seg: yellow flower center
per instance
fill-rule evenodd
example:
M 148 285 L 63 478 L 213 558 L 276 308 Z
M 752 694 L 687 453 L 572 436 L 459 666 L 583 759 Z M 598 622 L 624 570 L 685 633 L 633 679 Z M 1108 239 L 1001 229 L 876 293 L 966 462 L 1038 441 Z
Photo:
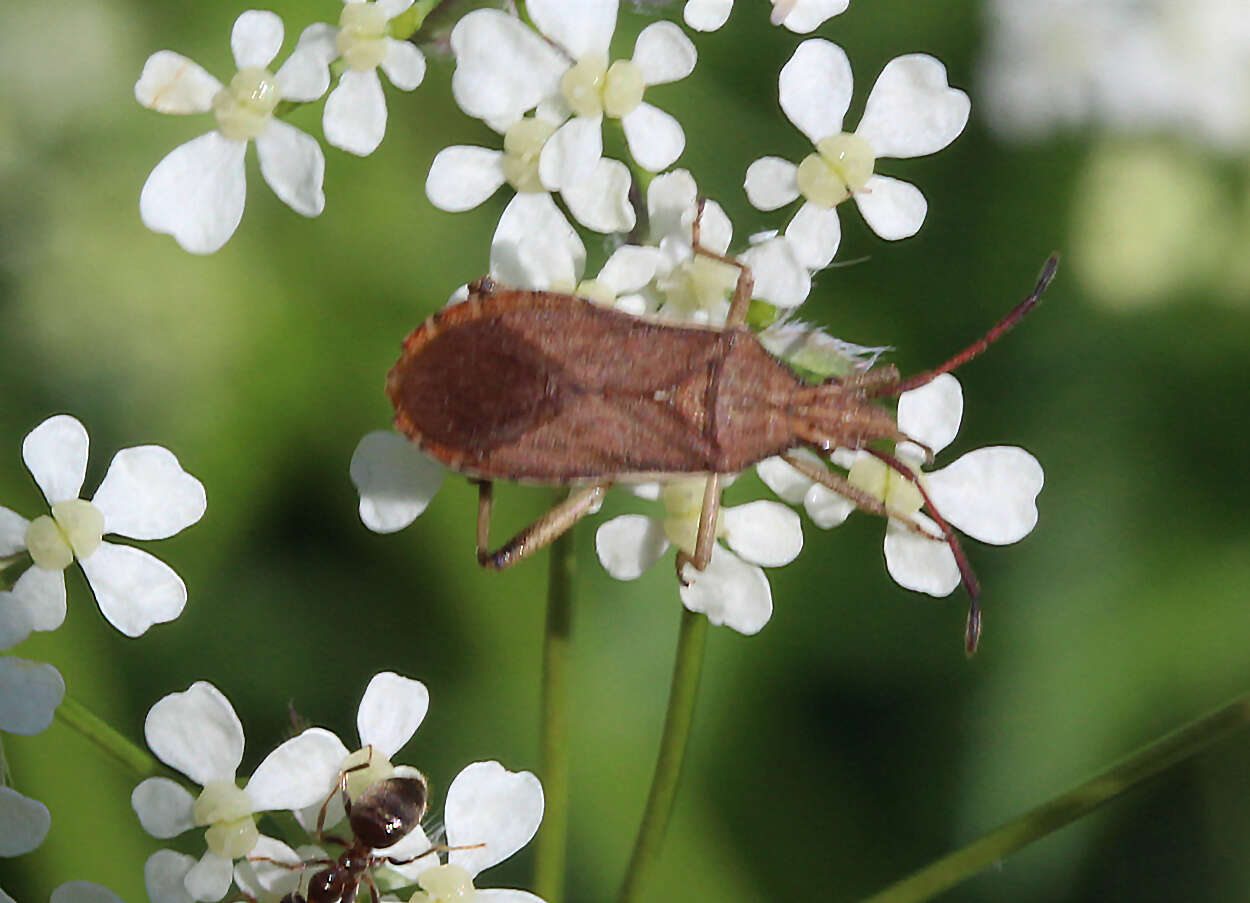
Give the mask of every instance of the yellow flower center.
M 848 483 L 880 499 L 891 515 L 906 520 L 919 511 L 923 505 L 923 497 L 918 487 L 910 480 L 877 458 L 863 454 L 854 463 L 848 473 Z
M 354 752 L 344 761 L 343 771 L 347 773 L 347 790 L 349 797 L 353 800 L 375 783 L 393 776 L 395 769 L 389 760 L 371 747 L 364 747 Z M 360 764 L 367 767 L 360 768 Z
M 232 781 L 223 780 L 211 782 L 205 786 L 193 805 L 193 817 L 195 824 L 206 826 L 205 839 L 209 850 L 224 857 L 235 859 L 245 855 L 254 847 L 259 835 L 252 815 L 253 809 L 251 798 Z
M 708 319 L 726 305 L 737 283 L 738 269 L 732 265 L 700 254 L 696 254 L 656 280 L 657 287 L 663 295 L 667 312 L 686 319 Z M 698 317 L 699 312 L 705 316 Z
M 706 485 L 706 478 L 692 478 L 672 481 L 664 485 L 661 495 L 667 514 L 663 522 L 663 528 L 667 539 L 674 545 L 692 555 L 697 544 L 698 527 Z M 718 516 L 716 532 L 720 534 L 723 527 L 723 511 Z
M 618 118 L 625 116 L 640 105 L 646 85 L 640 68 L 630 60 L 618 60 L 608 66 L 606 59 L 597 55 L 583 58 L 565 72 L 561 80 L 561 92 L 570 109 L 578 116 L 596 116 L 602 114 Z
M 577 285 L 572 294 L 587 299 L 599 305 L 609 307 L 613 306 L 616 296 L 614 291 L 607 285 L 596 279 L 584 280 Z
M 545 120 L 529 117 L 519 120 L 508 128 L 504 136 L 504 154 L 502 165 L 505 178 L 518 192 L 533 193 L 546 191 L 539 178 L 539 157 L 546 141 L 555 132 L 555 126 Z
M 340 18 L 336 44 L 339 54 L 350 68 L 357 71 L 372 71 L 384 60 L 387 50 L 386 41 L 388 20 L 385 11 L 372 2 L 353 2 L 345 4 Z
M 221 133 L 232 140 L 249 140 L 256 137 L 264 128 L 281 98 L 276 79 L 269 71 L 261 67 L 247 67 L 238 71 L 228 86 L 221 89 L 212 100 L 212 107 Z
M 69 565 L 76 555 L 80 560 L 95 552 L 102 540 L 105 516 L 91 503 L 80 498 L 60 501 L 52 506 L 50 515 L 44 515 L 32 521 L 26 530 L 25 543 L 34 564 L 45 570 L 62 571 Z
M 799 189 L 806 199 L 822 207 L 830 208 L 845 200 L 854 192 L 862 189 L 873 173 L 875 162 L 873 150 L 866 140 L 852 133 L 843 133 L 820 140 L 816 146 L 817 152 L 806 157 L 799 165 L 796 177 Z
M 469 903 L 475 898 L 476 893 L 471 876 L 464 868 L 450 863 L 433 867 L 422 872 L 418 878 L 418 884 L 424 889 L 410 898 L 410 903 Z

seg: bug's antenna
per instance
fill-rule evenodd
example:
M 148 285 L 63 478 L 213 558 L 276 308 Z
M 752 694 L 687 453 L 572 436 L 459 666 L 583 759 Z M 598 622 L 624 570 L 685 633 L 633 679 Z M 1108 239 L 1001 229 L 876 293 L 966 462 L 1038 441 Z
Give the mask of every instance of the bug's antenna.
M 965 653 L 970 657 L 975 654 L 979 643 L 982 624 L 979 602 L 980 590 L 979 582 L 953 530 L 934 505 L 918 475 L 892 454 L 865 447 L 866 451 L 909 480 L 918 490 L 930 515 L 941 531 L 948 546 L 952 552 L 961 577 L 961 581 L 969 595 L 970 600 L 965 632 Z
M 1053 253 L 1044 264 L 1033 292 L 1008 313 L 979 340 L 966 348 L 944 363 L 935 368 L 904 380 L 879 392 L 875 397 L 895 397 L 905 392 L 925 385 L 940 375 L 952 371 L 979 355 L 1011 329 L 1032 309 L 1039 303 L 1044 292 L 1056 274 L 1059 258 L 1058 253 Z

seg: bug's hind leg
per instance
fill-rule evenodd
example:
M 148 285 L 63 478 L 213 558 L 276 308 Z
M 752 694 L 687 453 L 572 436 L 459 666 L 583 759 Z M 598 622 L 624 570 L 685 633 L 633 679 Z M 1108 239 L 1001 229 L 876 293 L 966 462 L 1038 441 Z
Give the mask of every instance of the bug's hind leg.
M 611 483 L 603 482 L 575 488 L 564 502 L 557 505 L 498 549 L 489 552 L 489 529 L 493 495 L 493 483 L 479 480 L 479 504 L 477 524 L 477 559 L 483 567 L 493 570 L 500 570 L 508 567 L 549 544 L 569 529 L 579 520 L 597 509 Z
M 732 328 L 744 325 L 754 287 L 754 280 L 749 267 L 734 258 L 715 252 L 701 244 L 701 225 L 706 199 L 699 198 L 695 220 L 692 224 L 692 248 L 693 252 L 738 268 L 739 274 L 726 320 L 726 327 Z
M 703 571 L 710 561 L 715 543 L 721 505 L 721 476 L 713 473 L 707 478 L 701 507 L 695 549 L 692 555 L 679 548 L 676 557 L 676 567 L 678 580 L 684 586 L 690 584 L 683 572 L 686 565 L 690 563 L 697 571 Z

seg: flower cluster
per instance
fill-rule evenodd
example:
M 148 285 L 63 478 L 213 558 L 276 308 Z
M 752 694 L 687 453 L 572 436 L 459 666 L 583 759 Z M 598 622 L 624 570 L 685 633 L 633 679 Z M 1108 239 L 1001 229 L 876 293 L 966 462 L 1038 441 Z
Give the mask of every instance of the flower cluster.
M 533 773 L 508 771 L 497 762 L 478 762 L 465 767 L 449 785 L 444 804 L 441 839 L 429 837 L 421 824 L 427 808 L 428 781 L 417 769 L 390 761 L 417 731 L 428 709 L 429 695 L 423 683 L 384 671 L 370 680 L 357 711 L 358 748 L 351 752 L 334 733 L 315 726 L 284 742 L 266 757 L 241 787 L 236 776 L 244 751 L 244 731 L 229 701 L 212 685 L 202 681 L 158 701 L 149 712 L 144 730 L 155 755 L 200 788 L 193 794 L 181 782 L 162 777 L 150 778 L 137 785 L 130 801 L 144 828 L 159 839 L 171 838 L 193 829 L 204 829 L 205 851 L 198 859 L 169 849 L 153 853 L 143 872 L 152 903 L 221 900 L 234 888 L 249 899 L 276 899 L 297 892 L 307 896 L 309 880 L 324 869 L 337 870 L 336 879 L 374 888 L 418 884 L 417 903 L 439 903 L 471 897 L 477 874 L 512 855 L 531 840 L 543 816 L 543 792 Z M 388 817 L 397 819 L 392 834 L 363 846 L 350 813 L 379 799 L 386 801 Z M 308 834 L 308 843 L 297 848 L 259 831 L 257 815 L 284 810 L 291 812 Z M 491 898 L 531 903 L 540 899 L 524 891 L 496 890 Z M 334 845 L 355 852 L 341 857 Z

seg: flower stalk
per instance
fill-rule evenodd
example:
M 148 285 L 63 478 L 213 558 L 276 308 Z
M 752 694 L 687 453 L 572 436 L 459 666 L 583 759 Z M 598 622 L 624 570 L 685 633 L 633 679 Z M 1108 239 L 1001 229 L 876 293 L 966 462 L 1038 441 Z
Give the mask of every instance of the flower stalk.
M 1214 711 L 1150 743 L 1091 779 L 1001 826 L 964 847 L 935 861 L 906 878 L 865 899 L 861 903 L 914 903 L 928 899 L 972 877 L 993 863 L 1081 818 L 1171 767 L 1189 759 L 1244 728 L 1250 723 L 1250 693 L 1246 693 Z
M 138 779 L 168 775 L 168 771 L 148 753 L 126 738 L 80 702 L 67 695 L 54 713 L 57 719 L 96 745 Z
M 671 815 L 689 738 L 701 675 L 709 621 L 704 615 L 683 608 L 667 712 L 656 766 L 648 799 L 619 897 L 620 903 L 631 903 L 640 899 L 645 885 L 658 863 L 666 831 Z

